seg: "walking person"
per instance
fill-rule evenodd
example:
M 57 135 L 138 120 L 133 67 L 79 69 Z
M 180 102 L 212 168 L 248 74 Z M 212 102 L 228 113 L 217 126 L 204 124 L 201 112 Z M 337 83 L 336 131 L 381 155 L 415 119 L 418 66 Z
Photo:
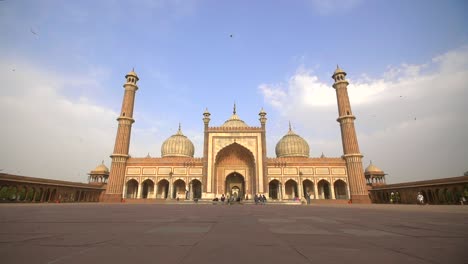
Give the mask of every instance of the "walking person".
M 265 195 L 262 195 L 262 201 L 265 206 L 267 200 Z
M 308 205 L 312 204 L 311 203 L 310 192 L 309 191 L 305 194 L 306 198 L 305 196 Z
M 417 196 L 418 204 L 423 205 L 424 205 L 424 197 L 421 193 L 420 191 Z

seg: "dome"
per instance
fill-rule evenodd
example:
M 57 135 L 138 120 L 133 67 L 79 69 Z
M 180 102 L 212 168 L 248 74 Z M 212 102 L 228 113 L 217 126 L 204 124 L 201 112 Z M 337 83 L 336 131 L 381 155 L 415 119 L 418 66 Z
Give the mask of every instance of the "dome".
M 137 78 L 138 80 L 138 77 L 135 71 L 134 70 L 133 68 L 132 71 L 129 72 L 126 76 L 126 77 L 129 76 L 133 76 Z
M 225 122 L 221 127 L 248 127 L 248 125 L 242 120 L 239 117 L 236 113 L 236 106 L 234 103 L 234 106 L 233 115 L 226 121 Z
M 339 73 L 344 73 L 346 76 L 346 74 L 337 64 L 337 69 L 335 70 L 334 75 L 338 74 Z
M 381 174 L 384 172 L 381 169 L 376 166 L 372 164 L 372 160 L 366 169 L 365 168 L 365 173 L 372 174 L 370 173 L 375 174 Z
M 104 165 L 104 161 L 101 162 L 103 163 L 99 165 L 91 172 L 94 174 L 109 174 L 109 169 Z
M 287 134 L 281 138 L 281 139 L 277 144 L 275 150 L 278 158 L 283 157 L 309 157 L 309 151 L 310 151 L 308 143 L 301 137 L 293 132 L 290 125 L 289 130 Z
M 173 135 L 163 142 L 161 149 L 161 157 L 172 157 L 176 156 L 187 157 L 194 157 L 194 145 L 186 136 L 182 134 L 181 128 L 179 123 L 179 128 L 176 134 Z

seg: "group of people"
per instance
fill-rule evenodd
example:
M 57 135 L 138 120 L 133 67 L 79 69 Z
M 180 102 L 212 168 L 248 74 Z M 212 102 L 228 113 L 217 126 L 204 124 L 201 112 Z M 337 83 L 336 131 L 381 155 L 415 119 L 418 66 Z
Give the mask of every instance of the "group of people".
M 231 196 L 228 194 L 225 196 L 223 193 L 220 199 L 216 197 L 213 200 L 213 202 L 217 202 L 221 201 L 224 205 L 224 203 L 229 204 L 234 204 L 232 203 L 236 202 L 240 203 L 241 199 L 241 198 L 235 195 L 231 195 Z
M 266 195 L 256 194 L 255 193 L 254 200 L 255 204 L 258 205 L 258 204 L 265 205 L 267 200 L 268 199 L 264 196 Z

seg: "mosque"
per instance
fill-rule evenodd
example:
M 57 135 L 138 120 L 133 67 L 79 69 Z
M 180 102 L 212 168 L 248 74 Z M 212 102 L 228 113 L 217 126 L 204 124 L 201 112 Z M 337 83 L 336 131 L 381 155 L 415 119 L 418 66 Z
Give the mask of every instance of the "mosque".
M 289 126 L 289 129 L 276 145 L 276 157 L 267 157 L 266 137 L 267 114 L 262 108 L 258 114 L 260 123 L 254 126 L 247 124 L 237 115 L 235 105 L 231 116 L 221 125 L 210 126 L 210 113 L 207 109 L 203 114 L 204 132 L 203 157 L 194 157 L 194 144 L 183 134 L 180 124 L 178 131 L 162 143 L 161 150 L 161 157 L 129 157 L 129 145 L 133 120 L 134 101 L 138 87 L 139 78 L 133 70 L 125 76 L 124 95 L 120 115 L 117 119 L 118 126 L 110 171 L 102 164 L 90 173 L 91 181 L 107 181 L 107 186 L 101 200 L 105 202 L 119 202 L 123 199 L 206 199 L 220 198 L 222 194 L 249 199 L 256 194 L 264 194 L 267 198 L 280 201 L 301 198 L 308 194 L 313 199 L 347 200 L 356 203 L 371 203 L 367 184 L 371 178 L 380 180 L 385 174 L 373 164 L 364 172 L 354 123 L 355 117 L 352 112 L 347 90 L 348 83 L 345 72 L 338 67 L 332 77 L 334 81 L 333 87 L 336 91 L 338 110 L 337 122 L 340 124 L 343 153 L 342 157 L 309 157 L 309 144 Z

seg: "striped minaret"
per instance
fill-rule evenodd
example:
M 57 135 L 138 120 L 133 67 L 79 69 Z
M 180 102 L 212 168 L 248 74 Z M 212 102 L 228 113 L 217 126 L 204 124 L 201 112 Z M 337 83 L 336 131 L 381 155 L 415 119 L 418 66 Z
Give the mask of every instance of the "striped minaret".
M 335 88 L 337 97 L 338 111 L 339 116 L 337 120 L 340 123 L 343 149 L 343 158 L 346 160 L 348 177 L 349 181 L 350 199 L 356 203 L 369 203 L 371 202 L 368 195 L 362 162 L 363 155 L 360 152 L 355 129 L 354 124 L 355 117 L 352 113 L 347 90 L 348 82 L 345 77 L 346 73 L 337 66 L 337 68 L 332 77 L 334 80 L 333 88 Z
M 132 124 L 134 123 L 133 114 L 135 95 L 138 88 L 137 83 L 139 79 L 136 73 L 133 70 L 125 76 L 126 82 L 123 86 L 125 90 L 120 116 L 117 118 L 118 124 L 118 128 L 115 143 L 113 154 L 110 156 L 112 160 L 109 178 L 106 192 L 103 198 L 104 202 L 120 202 L 123 197 L 124 182 L 125 176 L 126 162 L 129 156 L 129 148 Z

